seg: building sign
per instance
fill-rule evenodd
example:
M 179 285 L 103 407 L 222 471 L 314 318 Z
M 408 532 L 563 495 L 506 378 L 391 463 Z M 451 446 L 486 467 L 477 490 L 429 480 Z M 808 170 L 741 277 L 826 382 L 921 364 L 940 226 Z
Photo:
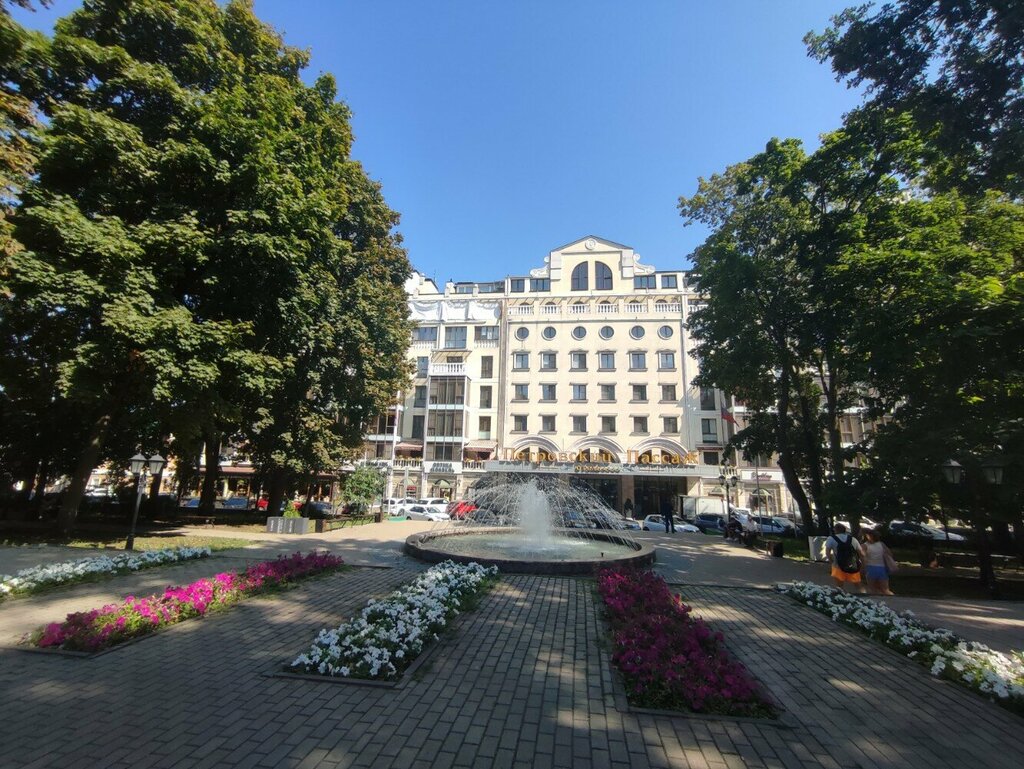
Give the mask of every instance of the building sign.
M 427 472 L 429 473 L 454 475 L 455 474 L 461 473 L 461 463 L 446 461 L 434 461 L 425 463 Z
M 582 463 L 591 466 L 620 466 L 612 454 L 601 451 L 595 458 L 587 451 L 577 453 L 569 452 L 549 452 L 542 450 L 525 452 L 505 449 L 502 462 L 525 462 L 534 464 L 553 463 Z M 698 452 L 694 451 L 683 454 L 663 452 L 653 453 L 646 452 L 642 454 L 634 450 L 628 450 L 625 465 L 659 465 L 696 466 L 699 462 Z
M 685 455 L 674 455 L 675 461 L 658 455 L 658 462 L 651 462 L 649 457 L 638 458 L 635 452 L 627 452 L 634 461 L 624 463 L 595 461 L 586 454 L 535 452 L 531 452 L 530 456 L 559 457 L 554 460 L 511 459 L 493 460 L 485 463 L 485 469 L 489 472 L 521 472 L 553 474 L 602 475 L 646 475 L 691 476 L 696 475 L 696 452 L 691 452 Z M 562 460 L 562 455 L 568 459 Z

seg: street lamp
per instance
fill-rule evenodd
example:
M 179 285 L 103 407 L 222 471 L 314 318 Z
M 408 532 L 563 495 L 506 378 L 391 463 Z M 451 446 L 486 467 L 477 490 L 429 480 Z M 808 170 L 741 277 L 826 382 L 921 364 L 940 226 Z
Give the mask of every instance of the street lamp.
M 722 466 L 719 478 L 719 483 L 723 486 L 725 493 L 728 513 L 731 504 L 729 492 L 730 487 L 734 489 L 738 486 L 738 480 L 734 472 L 730 472 L 731 469 L 727 460 Z
M 962 465 L 953 459 L 949 459 L 942 465 L 942 469 L 946 482 L 952 485 L 959 485 L 963 479 L 963 469 Z
M 1003 480 L 1003 468 L 1000 461 L 990 458 L 978 463 L 972 463 L 971 475 L 967 479 L 969 496 L 971 503 L 973 524 L 978 540 L 979 569 L 981 580 L 993 598 L 999 598 L 999 590 L 994 571 L 986 527 L 986 522 L 982 520 L 982 508 L 980 498 L 983 492 L 979 486 L 979 474 L 987 484 L 995 486 L 1001 485 Z M 955 460 L 949 459 L 942 466 L 944 478 L 950 485 L 957 486 L 965 480 L 964 468 Z M 975 468 L 980 468 L 981 474 L 977 473 Z
M 147 459 L 143 454 L 138 453 L 129 460 L 130 470 L 136 478 L 136 492 L 132 518 L 130 529 L 126 543 L 125 549 L 130 551 L 134 549 L 135 532 L 143 493 L 143 481 L 146 475 L 147 467 L 150 475 L 155 476 L 161 472 L 166 463 L 165 459 L 157 453 Z

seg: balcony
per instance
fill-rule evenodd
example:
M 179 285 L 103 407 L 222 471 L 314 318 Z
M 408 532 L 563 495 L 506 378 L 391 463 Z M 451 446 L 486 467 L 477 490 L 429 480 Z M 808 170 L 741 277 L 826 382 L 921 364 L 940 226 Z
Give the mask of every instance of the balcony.
M 590 313 L 590 306 L 585 304 L 573 304 L 568 307 L 569 315 L 581 315 Z
M 429 376 L 467 376 L 466 363 L 431 362 L 429 365 Z
M 547 304 L 541 306 L 541 315 L 555 315 L 559 314 L 559 306 L 554 304 Z
M 679 303 L 668 303 L 660 302 L 655 304 L 654 309 L 656 313 L 666 313 L 679 314 L 682 310 L 682 305 Z
M 514 316 L 530 316 L 534 314 L 534 307 L 531 305 L 518 305 L 510 308 L 510 314 Z
M 429 404 L 431 408 L 451 409 L 464 407 L 464 397 L 456 396 L 451 401 L 441 400 L 436 396 L 430 398 Z
M 647 310 L 647 302 L 628 302 L 625 306 L 626 313 L 631 313 L 636 314 L 645 313 Z
M 617 303 L 601 303 L 597 305 L 597 313 L 605 315 L 618 313 L 619 307 Z
M 393 464 L 394 468 L 399 469 L 405 469 L 405 468 L 418 470 L 422 468 L 422 459 L 398 459 L 396 458 Z
M 499 344 L 499 340 L 495 339 L 476 339 L 474 342 L 474 348 L 497 348 Z
M 415 350 L 434 350 L 438 348 L 437 340 L 413 340 L 410 347 Z

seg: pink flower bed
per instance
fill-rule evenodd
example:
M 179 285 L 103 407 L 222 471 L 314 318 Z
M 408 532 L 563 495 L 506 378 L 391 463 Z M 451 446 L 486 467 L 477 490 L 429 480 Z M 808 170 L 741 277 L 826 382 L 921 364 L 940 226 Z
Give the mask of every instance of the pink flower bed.
M 748 716 L 774 716 L 775 709 L 747 669 L 724 649 L 722 633 L 714 632 L 677 597 L 662 578 L 649 571 L 621 571 L 608 569 L 598 575 L 598 590 L 606 605 L 613 634 L 613 662 L 623 675 L 630 701 L 641 707 Z
M 29 643 L 39 647 L 95 652 L 153 632 L 162 627 L 205 614 L 214 609 L 224 607 L 242 599 L 315 574 L 336 569 L 344 563 L 341 558 L 325 553 L 297 554 L 255 564 L 243 571 L 223 573 L 182 586 L 167 587 L 162 594 L 141 598 L 129 595 L 119 604 L 110 604 L 91 611 L 68 614 L 66 621 L 46 625 L 29 638 Z

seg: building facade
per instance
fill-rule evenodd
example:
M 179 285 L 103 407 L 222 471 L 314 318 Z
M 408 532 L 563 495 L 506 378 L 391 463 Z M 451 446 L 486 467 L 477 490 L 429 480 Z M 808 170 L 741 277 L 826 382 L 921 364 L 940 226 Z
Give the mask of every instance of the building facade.
M 410 312 L 417 325 L 409 350 L 416 366 L 412 389 L 369 429 L 363 457 L 387 469 L 389 496 L 472 498 L 474 485 L 488 472 L 514 472 L 558 475 L 568 482 L 590 485 L 619 511 L 630 501 L 637 515 L 682 508 L 680 497 L 720 497 L 728 492 L 732 504 L 776 512 L 791 508 L 775 463 L 742 463 L 726 472 L 737 480 L 727 491 L 720 484 L 724 445 L 735 422 L 721 392 L 693 386 L 698 367 L 687 331 L 687 317 L 703 301 L 686 270 L 658 270 L 644 263 L 631 247 L 596 237 L 586 237 L 555 249 L 529 274 L 486 283 L 448 283 L 443 290 L 418 274 L 408 284 Z

